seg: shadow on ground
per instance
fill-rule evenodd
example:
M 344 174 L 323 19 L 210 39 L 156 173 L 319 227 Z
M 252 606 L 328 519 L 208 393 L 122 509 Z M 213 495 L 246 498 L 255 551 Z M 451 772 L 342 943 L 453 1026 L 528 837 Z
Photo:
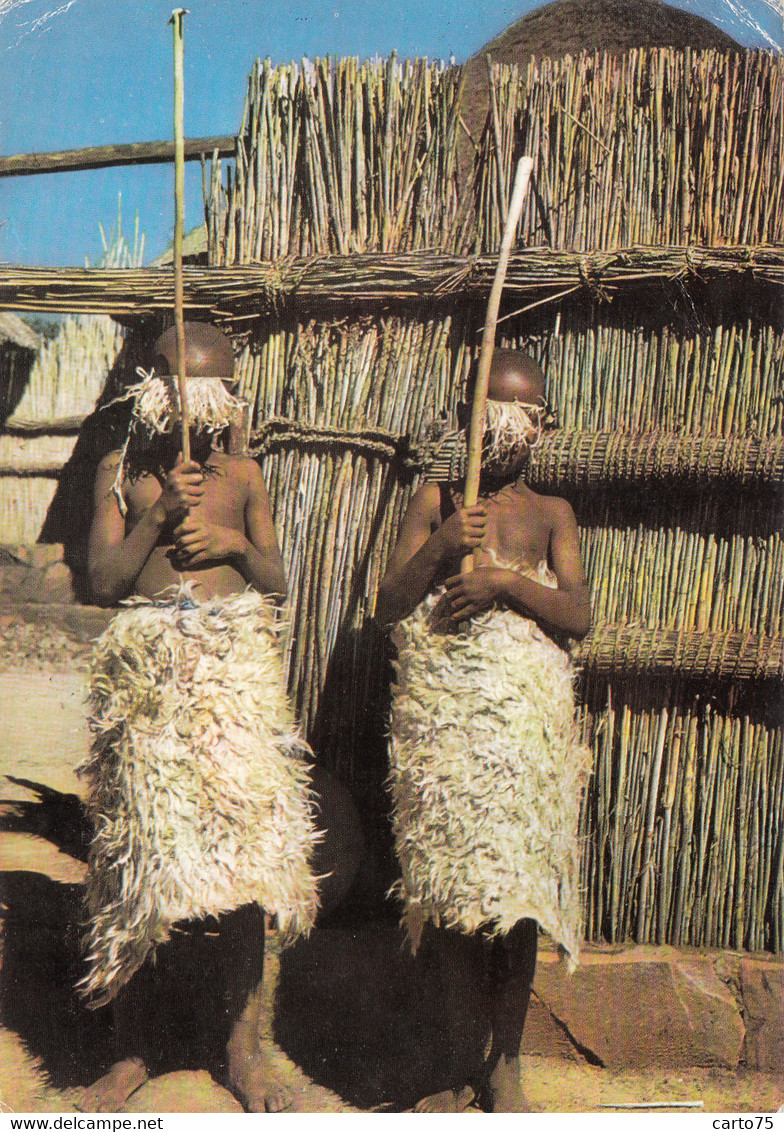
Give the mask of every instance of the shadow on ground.
M 81 861 L 87 861 L 91 832 L 91 826 L 82 800 L 76 794 L 67 794 L 31 780 L 6 774 L 5 779 L 14 785 L 23 787 L 36 795 L 36 800 L 0 799 L 0 830 L 11 832 L 31 834 L 48 840 L 61 851 Z
M 398 1111 L 407 1109 L 423 1096 L 448 1088 L 449 1033 L 444 1016 L 444 993 L 439 970 L 424 944 L 416 958 L 412 958 L 396 921 L 387 920 L 318 929 L 282 952 L 277 992 L 274 1033 L 275 1040 L 312 1080 L 339 1094 L 346 1102 L 365 1110 L 382 1106 Z M 486 1034 L 467 1017 L 457 1025 L 460 1060 L 479 1071 Z M 450 977 L 462 979 L 462 972 L 451 972 Z
M 58 1088 L 87 1084 L 105 1071 L 110 1056 L 111 1012 L 86 1010 L 73 988 L 84 972 L 79 951 L 79 920 L 81 912 L 82 886 L 56 882 L 40 873 L 21 870 L 0 873 L 0 895 L 3 905 L 3 974 L 0 992 L 0 1024 L 18 1034 L 30 1054 L 40 1058 L 49 1083 Z
M 342 839 L 330 839 L 322 870 L 336 884 L 322 894 L 330 914 L 323 924 L 282 952 L 275 1000 L 274 1039 L 309 1078 L 361 1109 L 404 1110 L 426 1095 L 449 1087 L 449 1030 L 445 1021 L 442 976 L 425 943 L 413 959 L 389 904 L 356 898 L 356 855 L 348 823 L 337 819 L 342 796 L 321 791 L 322 819 L 343 832 Z M 115 1058 L 113 1006 L 89 1011 L 74 989 L 86 970 L 79 949 L 83 888 L 25 868 L 0 872 L 4 928 L 0 1024 L 18 1035 L 28 1052 L 40 1060 L 49 1084 L 59 1089 L 89 1084 L 104 1072 Z M 146 1037 L 164 1054 L 167 1069 L 218 1066 L 221 1043 L 225 1042 L 226 1008 L 219 1000 L 219 989 L 226 980 L 225 956 L 212 946 L 210 924 L 205 922 L 204 941 L 174 939 L 151 969 L 134 977 L 145 1004 L 142 1012 Z M 79 799 L 22 779 L 14 780 L 37 794 L 36 801 L 8 803 L 0 828 L 45 839 L 78 860 L 84 860 L 90 831 Z M 461 1062 L 479 1068 L 485 1034 L 466 1017 L 457 1028 Z M 465 973 L 452 971 L 449 978 L 460 980 Z M 344 857 L 353 867 L 340 869 Z

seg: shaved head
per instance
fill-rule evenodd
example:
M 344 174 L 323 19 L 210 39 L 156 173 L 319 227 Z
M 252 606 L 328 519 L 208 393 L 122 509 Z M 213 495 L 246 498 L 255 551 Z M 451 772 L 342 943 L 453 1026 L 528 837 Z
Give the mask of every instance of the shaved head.
M 185 332 L 185 364 L 188 377 L 214 377 L 232 381 L 234 374 L 234 355 L 231 342 L 225 334 L 212 324 L 197 322 L 186 322 L 184 326 Z M 154 348 L 155 355 L 154 368 L 158 375 L 176 374 L 178 370 L 176 329 L 172 326 L 158 338 Z
M 488 397 L 496 401 L 519 401 L 531 404 L 538 403 L 545 395 L 545 379 L 543 371 L 533 357 L 526 353 L 504 348 L 498 348 L 493 351 L 490 369 Z

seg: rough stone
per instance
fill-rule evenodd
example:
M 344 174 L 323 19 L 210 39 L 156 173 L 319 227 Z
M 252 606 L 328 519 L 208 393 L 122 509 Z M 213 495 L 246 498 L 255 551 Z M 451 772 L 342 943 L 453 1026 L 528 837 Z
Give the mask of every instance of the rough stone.
M 5 562 L 0 569 L 0 593 L 3 599 L 3 604 L 6 605 L 18 599 L 17 596 L 21 588 L 28 580 L 30 573 L 29 566 L 15 562 Z
M 63 603 L 75 601 L 74 577 L 71 570 L 64 562 L 55 562 L 37 573 L 25 595 L 25 600 L 47 603 Z
M 60 543 L 38 543 L 31 546 L 16 549 L 20 558 L 24 551 L 24 560 L 29 562 L 32 567 L 44 569 L 56 563 L 64 562 L 64 545 Z
M 15 606 L 12 611 L 19 619 L 38 627 L 44 632 L 57 628 L 77 642 L 89 642 L 102 633 L 113 617 L 115 609 L 76 604 L 71 602 L 59 603 L 54 602 L 49 604 L 37 603 L 26 603 Z
M 521 1046 L 521 1054 L 545 1057 L 564 1057 L 572 1059 L 582 1060 L 581 1056 L 567 1036 L 562 1026 L 558 1024 L 552 1014 L 534 993 L 529 1004 Z
M 739 977 L 746 1031 L 744 1058 L 748 1067 L 765 1071 L 784 1071 L 784 963 L 743 958 L 739 966 Z
M 534 985 L 535 992 L 557 1020 L 564 1025 L 578 1048 L 610 1068 L 627 1068 L 658 1064 L 673 1066 L 712 1065 L 733 1068 L 740 1062 L 745 1030 L 738 1006 L 732 995 L 716 974 L 710 956 L 684 952 L 668 947 L 632 947 L 624 950 L 587 950 L 573 975 L 553 954 L 542 954 Z
M 131 1113 L 243 1113 L 243 1107 L 232 1094 L 216 1083 L 207 1071 L 176 1071 L 150 1080 L 133 1093 L 121 1111 Z

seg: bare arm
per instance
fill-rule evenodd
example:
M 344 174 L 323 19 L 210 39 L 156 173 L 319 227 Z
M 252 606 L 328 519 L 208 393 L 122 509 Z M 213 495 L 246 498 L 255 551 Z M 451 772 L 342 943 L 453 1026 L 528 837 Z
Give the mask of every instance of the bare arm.
M 375 615 L 384 625 L 400 620 L 414 610 L 430 590 L 437 574 L 444 564 L 480 544 L 485 532 L 487 512 L 484 503 L 470 508 L 460 508 L 444 523 L 438 526 L 439 489 L 436 484 L 426 483 L 416 491 L 405 515 L 399 540 L 390 557 L 386 573 L 379 586 Z
M 88 580 L 93 597 L 101 605 L 112 605 L 132 592 L 136 581 L 157 543 L 166 525 L 185 512 L 189 506 L 196 506 L 203 493 L 202 478 L 198 464 L 179 464 L 169 475 L 159 497 L 126 535 L 126 523 L 113 490 L 120 459 L 119 452 L 106 456 L 99 466 L 94 487 L 94 511 L 88 545 Z
M 245 512 L 247 538 L 243 552 L 238 558 L 236 565 L 245 580 L 256 589 L 264 593 L 287 596 L 287 582 L 281 553 L 276 536 L 267 490 L 261 471 L 255 461 L 250 460 L 249 491 Z
M 246 478 L 247 496 L 244 509 L 244 531 L 204 521 L 198 514 L 186 516 L 174 532 L 178 559 L 187 568 L 220 560 L 228 560 L 248 584 L 262 593 L 286 596 L 287 585 L 283 563 L 275 532 L 267 490 L 260 469 L 253 459 L 243 461 L 242 473 Z
M 446 585 L 455 619 L 460 620 L 470 617 L 497 601 L 538 622 L 547 630 L 557 630 L 581 640 L 590 629 L 591 619 L 589 589 L 580 560 L 578 531 L 574 512 L 565 500 L 554 500 L 549 548 L 553 570 L 558 581 L 558 589 L 553 589 L 524 576 L 517 571 L 499 567 L 483 567 L 470 573 L 457 575 L 447 580 Z
M 513 571 L 506 581 L 503 595 L 510 606 L 519 612 L 533 617 L 545 626 L 557 629 L 581 640 L 591 628 L 591 615 L 589 587 L 581 564 L 577 523 L 571 507 L 565 500 L 557 500 L 554 509 L 550 543 L 550 554 L 553 571 L 558 581 L 558 590 L 544 586 Z

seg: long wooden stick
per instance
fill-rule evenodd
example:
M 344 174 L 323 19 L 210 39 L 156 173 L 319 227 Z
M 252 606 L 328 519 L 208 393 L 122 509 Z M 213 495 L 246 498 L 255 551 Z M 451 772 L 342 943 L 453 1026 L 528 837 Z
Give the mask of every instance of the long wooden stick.
M 183 462 L 190 461 L 190 448 L 189 417 L 186 388 L 185 334 L 184 327 L 184 290 L 182 257 L 184 214 L 184 136 L 183 119 L 184 57 L 182 20 L 187 9 L 179 8 L 172 11 L 171 22 L 173 30 L 174 87 L 175 215 L 173 253 L 174 281 L 174 306 L 177 354 L 177 363 Z
M 533 158 L 523 156 L 518 163 L 511 199 L 502 238 L 496 270 L 489 298 L 483 333 L 476 381 L 474 391 L 469 436 L 467 469 L 464 496 L 464 506 L 472 506 L 477 502 L 480 476 L 486 405 L 490 370 L 495 341 L 495 334 L 501 297 L 511 250 L 517 226 L 527 193 L 533 166 Z M 464 572 L 472 569 L 474 556 L 467 556 L 463 563 Z

